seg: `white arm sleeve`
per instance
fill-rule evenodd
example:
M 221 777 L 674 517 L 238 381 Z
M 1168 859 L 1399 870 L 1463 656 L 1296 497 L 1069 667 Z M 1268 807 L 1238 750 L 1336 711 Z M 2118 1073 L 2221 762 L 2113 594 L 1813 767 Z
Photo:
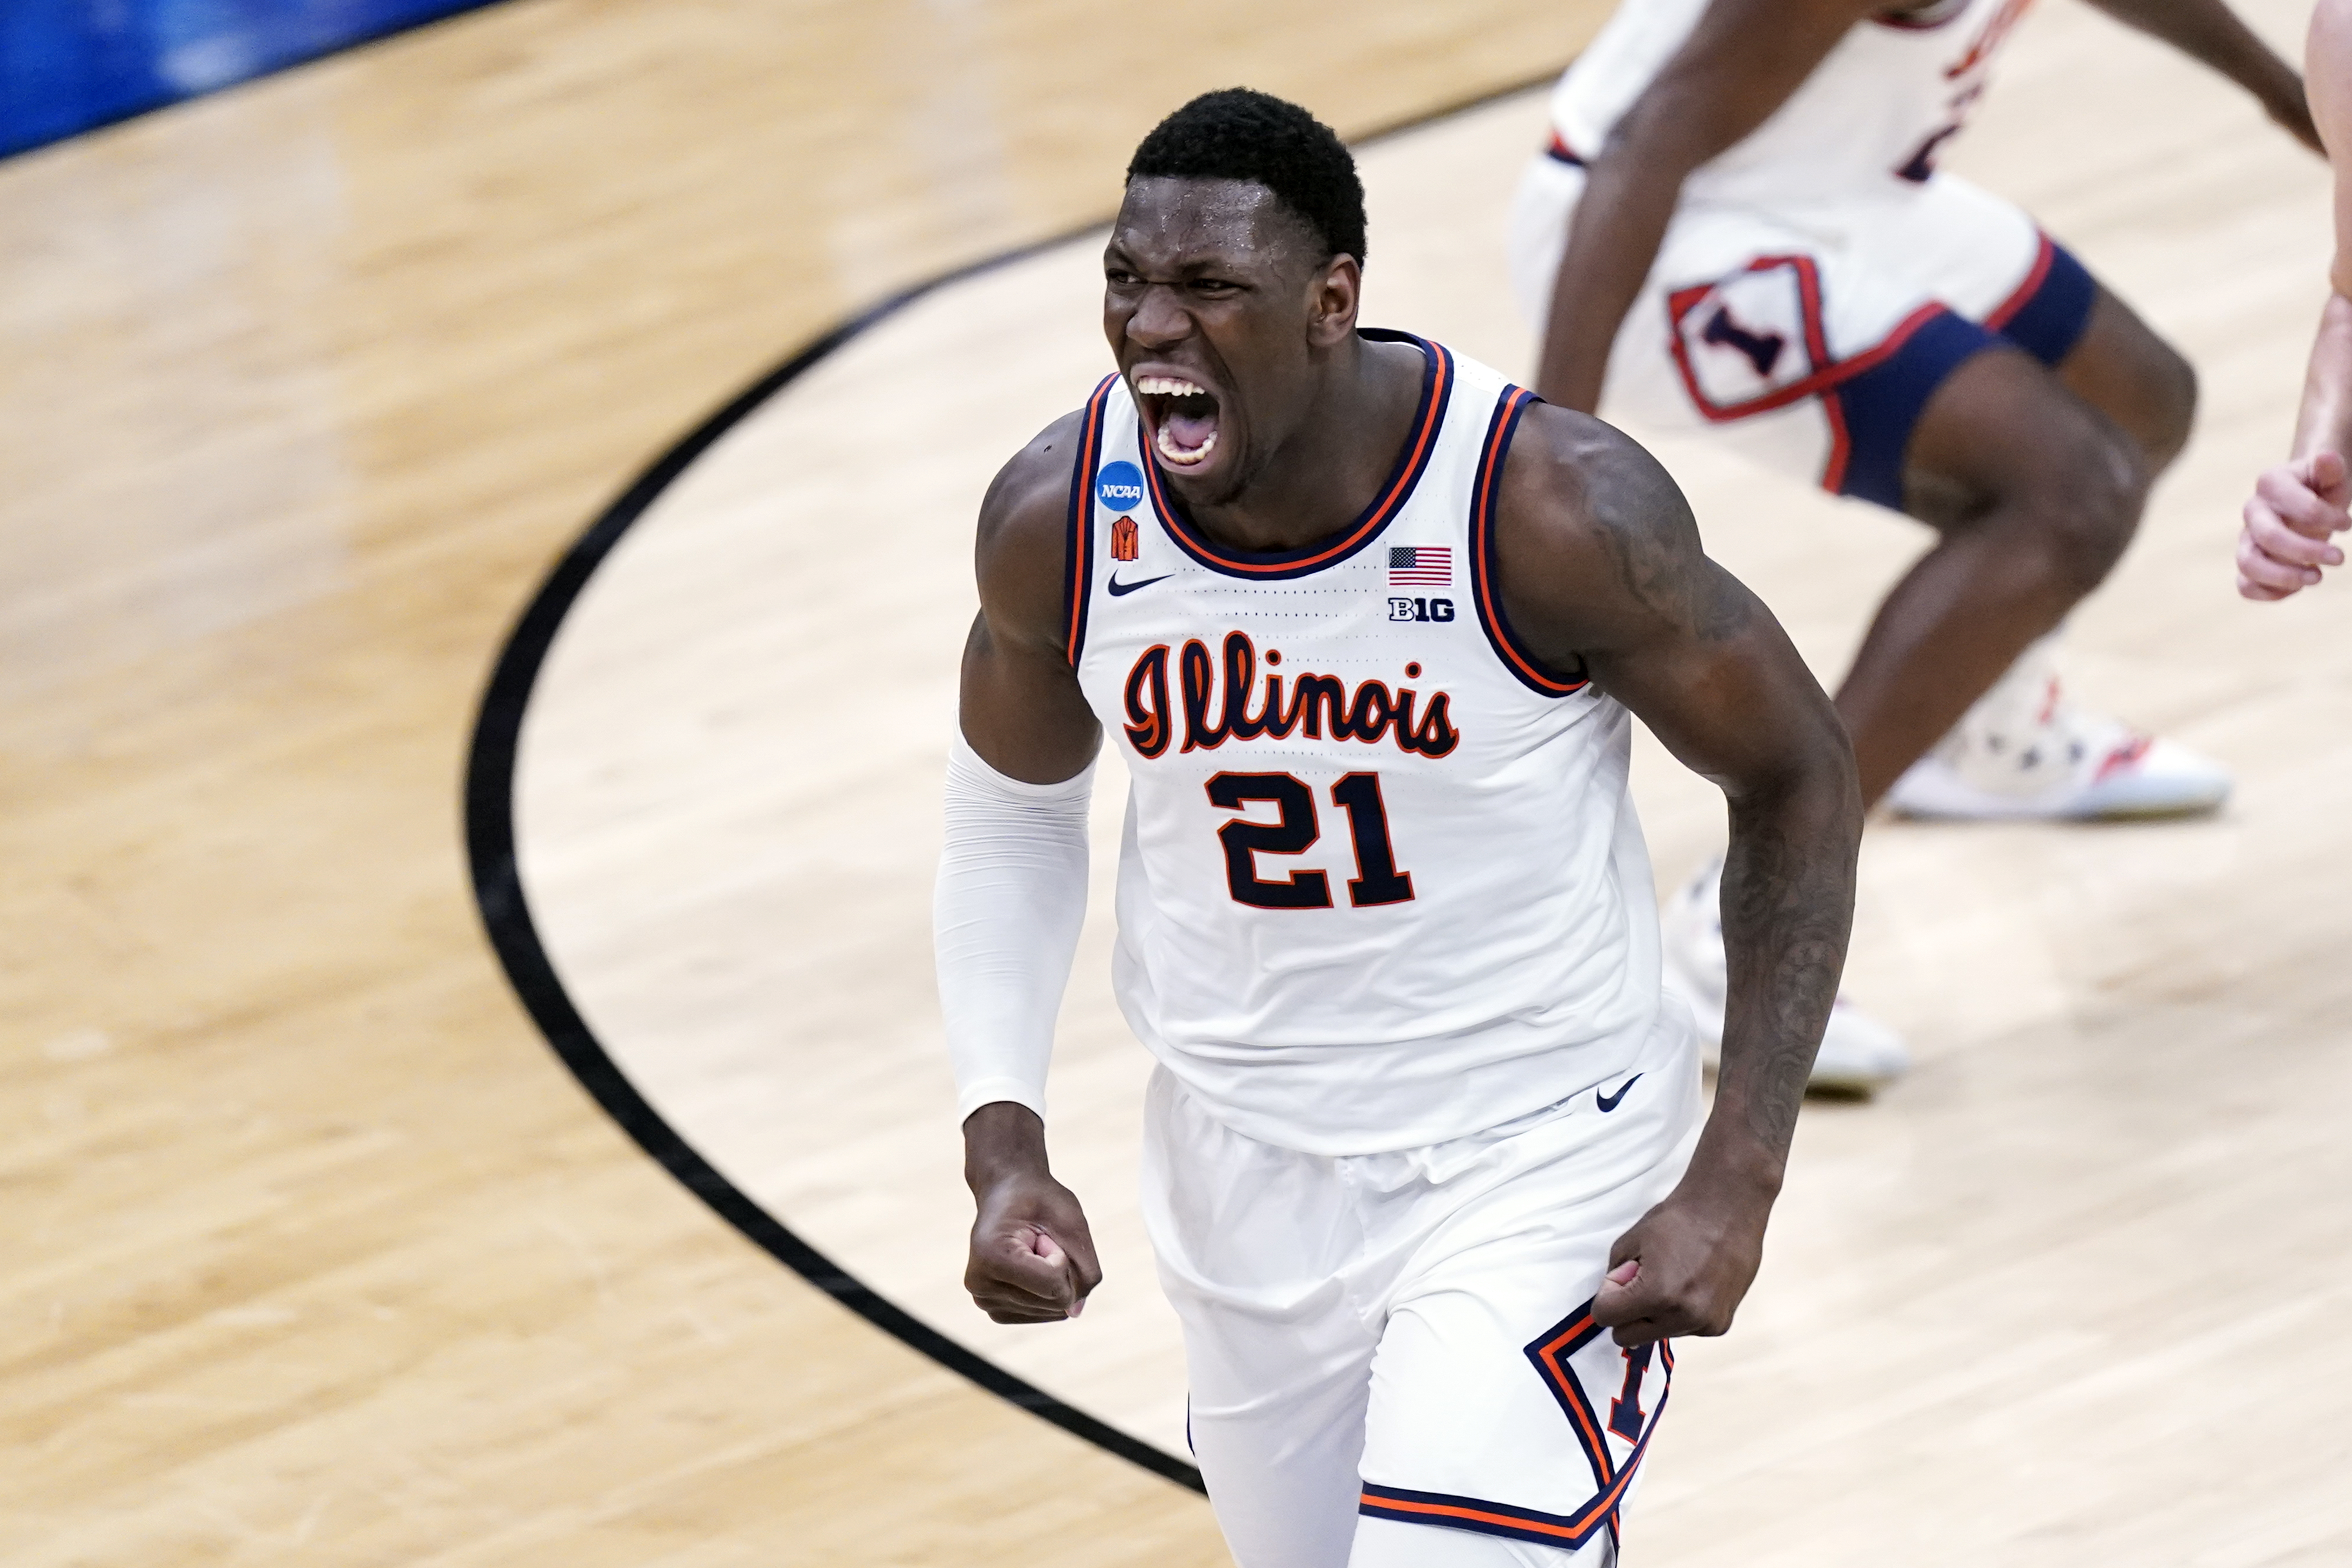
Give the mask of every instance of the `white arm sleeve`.
M 935 947 L 939 991 L 957 1087 L 959 1123 L 984 1104 L 1010 1100 L 1044 1115 L 1045 1083 L 1055 1021 L 1074 959 L 1087 900 L 1088 809 L 1096 765 L 1062 783 L 1038 786 L 998 773 L 974 752 L 958 730 L 953 739 L 946 780 L 945 836 L 935 899 Z

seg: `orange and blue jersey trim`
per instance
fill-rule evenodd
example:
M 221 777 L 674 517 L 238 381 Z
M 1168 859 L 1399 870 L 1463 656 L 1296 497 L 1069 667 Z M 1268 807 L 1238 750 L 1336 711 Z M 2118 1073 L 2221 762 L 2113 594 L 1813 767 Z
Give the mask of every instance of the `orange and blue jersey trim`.
M 1116 375 L 1104 378 L 1088 399 L 1075 462 L 1068 509 L 1065 585 L 1066 609 L 1066 650 L 1069 664 L 1075 668 L 1080 661 L 1091 596 L 1094 531 L 1093 504 L 1094 478 L 1099 460 L 1104 433 L 1104 416 L 1112 387 L 1118 383 Z
M 1358 1511 L 1366 1516 L 1443 1526 L 1576 1550 L 1604 1530 L 1616 1532 L 1624 1500 L 1634 1480 L 1667 1396 L 1661 1394 L 1648 1431 L 1611 1481 L 1571 1514 L 1554 1514 L 1463 1495 L 1424 1491 L 1363 1483 Z
M 1569 1358 L 1599 1337 L 1602 1331 L 1593 1319 L 1591 1301 L 1526 1346 L 1523 1351 L 1570 1422 L 1591 1466 L 1596 1487 L 1606 1489 L 1615 1479 L 1616 1468 L 1597 1413 L 1569 1365 Z
M 1143 466 L 1150 499 L 1165 532 L 1190 558 L 1220 574 L 1262 581 L 1299 577 L 1349 559 L 1374 541 L 1409 500 L 1435 451 L 1455 377 L 1453 357 L 1442 345 L 1405 333 L 1376 329 L 1360 329 L 1360 336 L 1372 341 L 1411 342 L 1422 350 L 1425 360 L 1420 396 L 1407 438 L 1374 500 L 1353 522 L 1331 539 L 1303 550 L 1284 552 L 1234 552 L 1217 546 L 1186 519 L 1168 489 L 1148 439 L 1139 439 L 1145 456 Z
M 1589 1543 L 1601 1531 L 1612 1529 L 1638 1463 L 1638 1453 L 1617 1480 L 1573 1514 L 1555 1515 L 1462 1495 L 1423 1491 L 1363 1483 L 1358 1510 L 1361 1515 L 1409 1522 L 1437 1525 L 1573 1550 Z
M 1473 594 L 1480 625 L 1499 660 L 1523 685 L 1545 697 L 1565 697 L 1584 689 L 1590 680 L 1581 668 L 1571 676 L 1552 671 L 1523 647 L 1510 628 L 1496 586 L 1499 575 L 1496 530 L 1501 479 L 1510 443 L 1527 409 L 1540 400 L 1530 390 L 1509 385 L 1496 403 L 1483 446 L 1472 495 L 1469 558 Z
M 1615 1538 L 1620 1531 L 1622 1510 L 1670 1395 L 1674 1359 L 1669 1342 L 1661 1340 L 1656 1347 L 1666 1377 L 1643 1428 L 1621 1466 L 1613 1460 L 1596 1413 L 1568 1364 L 1568 1359 L 1603 1332 L 1593 1318 L 1590 1300 L 1523 1349 L 1568 1416 L 1592 1468 L 1595 1494 L 1570 1514 L 1555 1514 L 1469 1496 L 1362 1483 L 1359 1509 L 1361 1514 L 1403 1521 L 1437 1525 L 1576 1550 L 1605 1529 Z

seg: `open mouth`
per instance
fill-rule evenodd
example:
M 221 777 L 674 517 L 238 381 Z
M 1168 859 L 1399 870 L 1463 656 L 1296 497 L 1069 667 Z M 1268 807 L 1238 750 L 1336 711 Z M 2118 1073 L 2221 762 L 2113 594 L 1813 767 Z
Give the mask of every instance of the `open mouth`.
M 1192 381 L 1166 375 L 1141 375 L 1134 378 L 1133 388 L 1153 429 L 1155 451 L 1171 467 L 1187 469 L 1205 462 L 1214 449 L 1218 439 L 1219 406 L 1214 396 Z

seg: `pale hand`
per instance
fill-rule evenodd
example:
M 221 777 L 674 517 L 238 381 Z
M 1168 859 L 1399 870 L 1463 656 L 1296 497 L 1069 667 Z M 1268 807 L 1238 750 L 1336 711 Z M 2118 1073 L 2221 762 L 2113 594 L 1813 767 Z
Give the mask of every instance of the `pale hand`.
M 2322 568 L 2340 565 L 2346 557 L 2332 537 L 2352 527 L 2352 514 L 2346 509 L 2352 497 L 2345 457 L 2323 450 L 2305 458 L 2273 467 L 2262 475 L 2242 512 L 2243 523 L 2236 552 L 2237 590 L 2250 600 L 2274 601 L 2321 582 Z

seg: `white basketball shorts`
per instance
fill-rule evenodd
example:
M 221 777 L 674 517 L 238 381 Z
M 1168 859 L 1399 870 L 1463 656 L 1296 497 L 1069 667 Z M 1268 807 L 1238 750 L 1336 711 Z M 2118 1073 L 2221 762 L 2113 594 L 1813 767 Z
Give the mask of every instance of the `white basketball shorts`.
M 1485 1132 L 1423 1148 L 1360 1156 L 1318 1157 L 1256 1142 L 1213 1121 L 1162 1068 L 1148 1095 L 1142 1205 L 1164 1289 L 1183 1325 L 1191 1393 L 1188 1435 L 1238 1568 L 1499 1568 L 1499 1564 L 1612 1564 L 1622 1518 L 1667 1397 L 1674 1359 L 1666 1345 L 1624 1350 L 1590 1319 L 1613 1242 L 1674 1186 L 1695 1143 L 1701 1106 L 1698 1060 L 1688 1029 L 1664 1028 L 1627 1077 Z
M 1686 203 L 1675 214 L 1651 274 L 1615 339 L 1600 413 L 1656 436 L 1704 432 L 1755 460 L 1831 490 L 1900 509 L 1904 450 L 1929 396 L 1958 364 L 1981 349 L 2005 343 L 2056 366 L 2086 327 L 2097 288 L 2080 262 L 2044 236 L 2023 210 L 1940 171 L 1916 184 L 1890 179 L 1868 191 L 1763 208 Z M 1511 217 L 1510 256 L 1515 292 L 1540 331 L 1586 170 L 1558 142 L 1524 174 Z

